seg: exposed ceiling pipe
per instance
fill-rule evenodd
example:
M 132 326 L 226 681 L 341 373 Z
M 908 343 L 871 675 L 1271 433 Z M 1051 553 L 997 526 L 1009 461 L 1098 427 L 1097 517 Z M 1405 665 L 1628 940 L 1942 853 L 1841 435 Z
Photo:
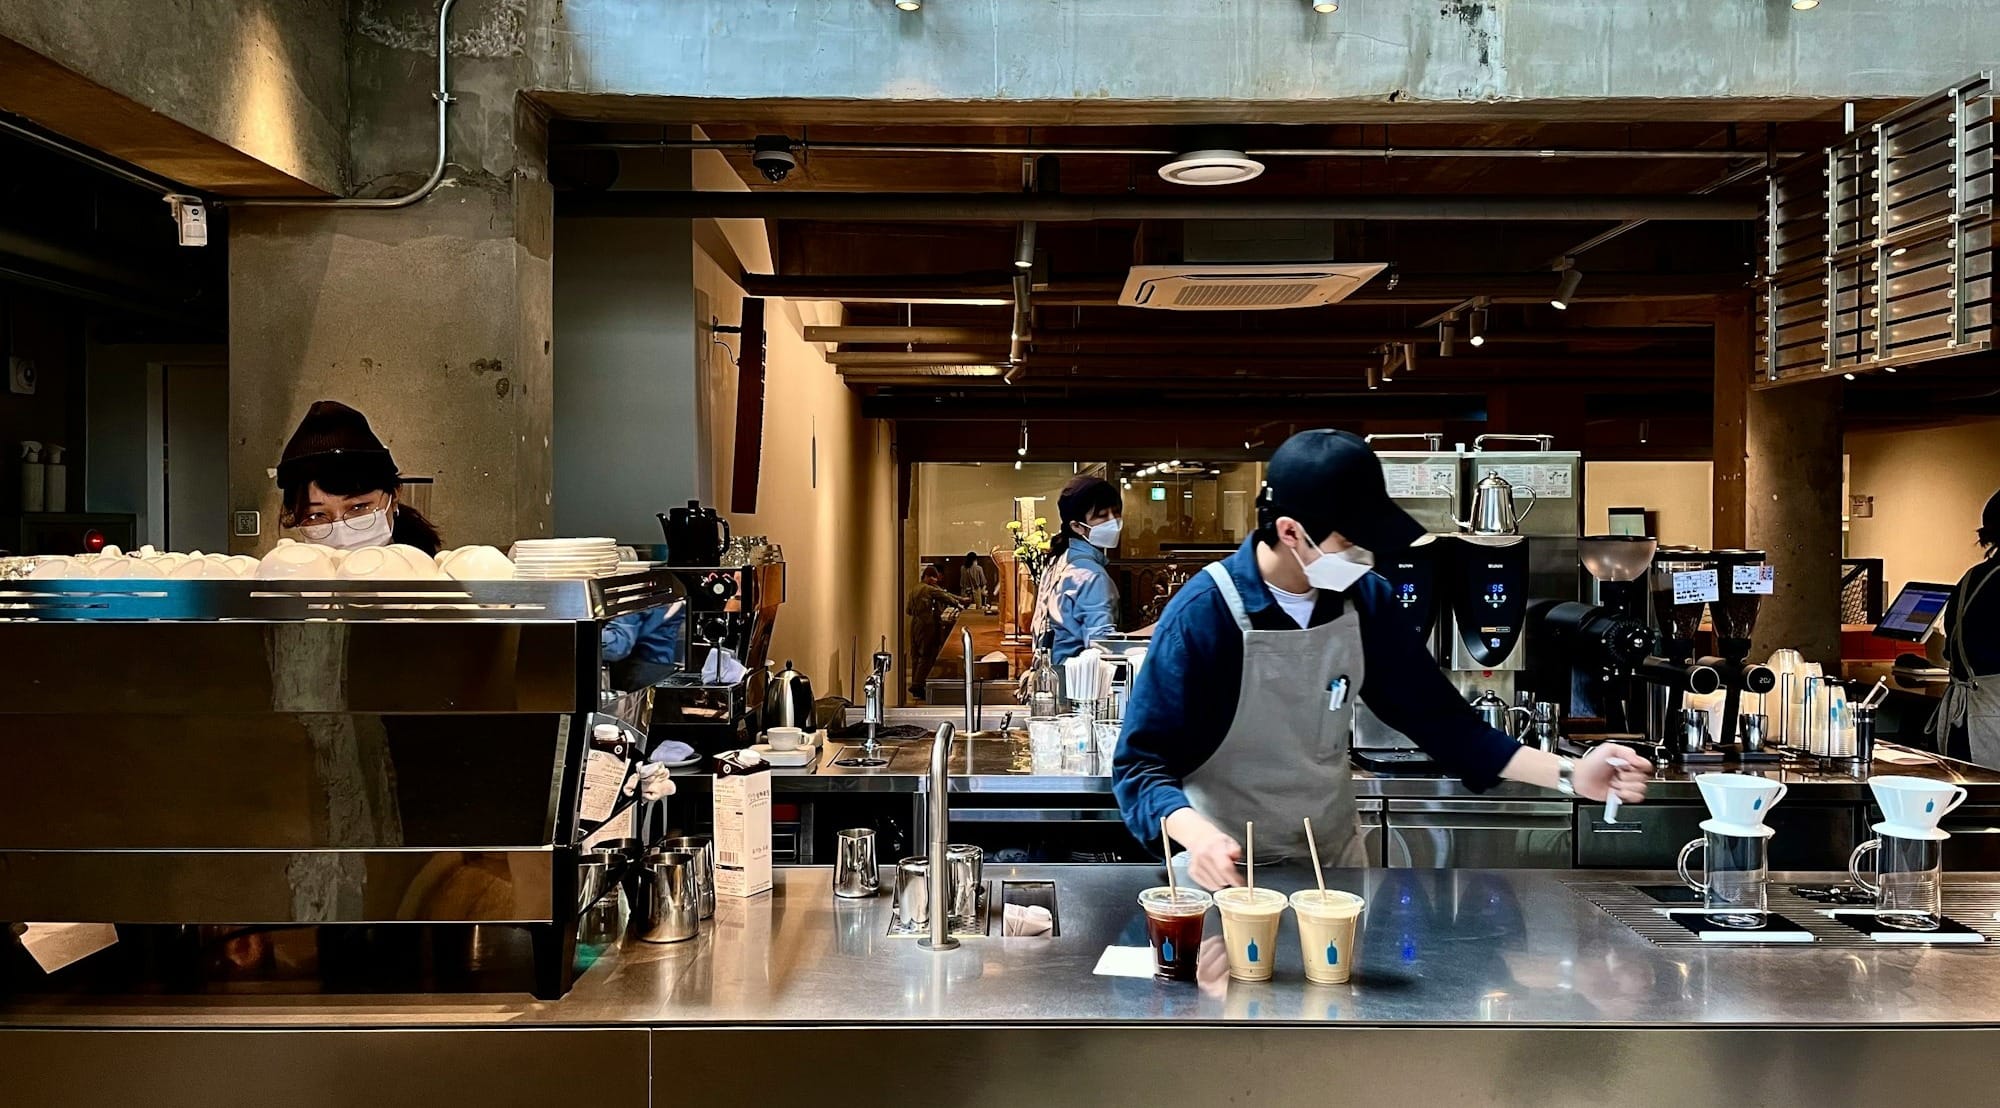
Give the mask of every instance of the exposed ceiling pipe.
M 1010 307 L 1012 303 L 1012 272 L 996 271 L 957 274 L 852 274 L 798 275 L 744 274 L 741 285 L 753 296 L 867 303 Z M 1329 309 L 1402 305 L 1452 305 L 1418 326 L 1427 330 L 1448 315 L 1460 314 L 1477 300 L 1484 304 L 1546 304 L 1549 292 L 1547 273 L 1405 273 L 1396 291 L 1372 282 Z M 1651 274 L 1599 273 L 1593 275 L 1579 301 L 1645 301 L 1701 299 L 1748 287 L 1743 272 Z M 1034 291 L 1037 306 L 1116 306 L 1125 281 L 1125 274 L 1078 274 L 1054 279 Z
M 1424 159 L 1467 158 L 1497 160 L 1734 160 L 1765 157 L 1763 151 L 1721 148 L 1530 148 L 1508 147 L 1410 147 L 1354 146 L 1245 148 L 1241 152 L 1253 158 Z M 1185 151 L 1169 147 L 843 141 L 813 141 L 801 139 L 793 144 L 796 149 L 817 153 L 962 154 L 1009 156 L 1041 156 L 1174 157 Z M 752 143 L 744 140 L 690 139 L 571 141 L 555 144 L 558 148 L 585 150 L 706 150 L 751 152 Z M 1779 157 L 1799 156 L 1805 152 L 1785 151 Z
M 455 99 L 449 87 L 448 23 L 457 0 L 443 0 L 437 15 L 436 45 L 437 80 L 432 95 L 436 103 L 436 159 L 430 176 L 414 190 L 401 196 L 384 198 L 264 197 L 222 199 L 216 202 L 231 207 L 273 207 L 328 208 L 355 210 L 394 210 L 411 206 L 427 198 L 443 181 L 448 159 L 448 112 Z
M 1762 198 L 1670 195 L 1513 196 L 1434 195 L 1262 196 L 1081 195 L 1028 193 L 908 194 L 865 192 L 704 192 L 653 190 L 618 190 L 594 193 L 563 193 L 558 202 L 560 215 L 611 217 L 814 219 L 883 222 L 939 222 L 994 221 L 1083 222 L 1156 219 L 1213 220 L 1332 219 L 1426 221 L 1602 221 L 1606 220 L 1747 221 L 1763 218 L 1765 203 Z
M 1573 266 L 1576 257 L 1605 244 L 1645 224 L 1649 219 L 1635 217 L 1586 239 L 1551 261 L 1550 268 L 1560 268 L 1565 262 Z M 1697 190 L 1695 196 L 1710 195 L 1722 189 L 1771 171 L 1773 167 L 1772 159 L 1768 158 L 1755 164 L 1740 168 Z

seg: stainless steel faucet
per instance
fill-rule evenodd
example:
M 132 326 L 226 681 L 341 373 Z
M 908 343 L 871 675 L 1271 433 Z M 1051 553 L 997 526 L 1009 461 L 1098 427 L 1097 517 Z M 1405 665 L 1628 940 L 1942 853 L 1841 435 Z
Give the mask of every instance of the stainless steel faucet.
M 866 729 L 864 744 L 864 756 L 871 758 L 878 755 L 878 731 L 884 722 L 886 676 L 894 657 L 885 651 L 879 651 L 873 656 L 871 674 L 864 685 L 864 722 Z
M 974 650 L 972 633 L 969 628 L 960 628 L 964 658 L 965 709 L 964 728 L 969 735 L 979 733 L 983 721 L 983 696 L 976 702 L 977 690 L 974 678 Z
M 928 937 L 919 940 L 919 945 L 934 952 L 955 949 L 960 944 L 950 934 L 949 863 L 948 765 L 954 736 L 953 724 L 946 722 L 941 724 L 934 740 L 929 773 L 929 836 L 927 877 L 930 932 Z

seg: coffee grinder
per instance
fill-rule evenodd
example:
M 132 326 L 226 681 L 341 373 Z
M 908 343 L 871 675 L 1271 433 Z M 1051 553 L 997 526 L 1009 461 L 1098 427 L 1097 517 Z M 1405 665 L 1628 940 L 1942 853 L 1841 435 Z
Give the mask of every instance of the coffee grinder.
M 1723 719 L 1716 740 L 1724 756 L 1746 763 L 1777 762 L 1781 756 L 1766 747 L 1768 720 L 1761 712 L 1751 714 L 1757 723 L 1746 727 L 1742 704 L 1743 693 L 1754 693 L 1761 698 L 1776 688 L 1776 675 L 1764 664 L 1747 662 L 1763 596 L 1773 592 L 1775 573 L 1762 550 L 1729 549 L 1712 552 L 1717 575 L 1716 592 L 1709 605 L 1715 631 L 1718 656 L 1701 658 L 1700 663 L 1714 668 L 1721 676 L 1725 695 Z
M 1656 637 L 1648 621 L 1645 576 L 1658 545 L 1654 538 L 1635 536 L 1592 536 L 1579 539 L 1579 557 L 1596 584 L 1588 603 L 1538 599 L 1529 605 L 1528 682 L 1539 698 L 1567 704 L 1570 716 L 1602 718 L 1608 734 L 1626 734 L 1643 728 L 1645 701 L 1635 676 L 1638 665 L 1653 652 Z

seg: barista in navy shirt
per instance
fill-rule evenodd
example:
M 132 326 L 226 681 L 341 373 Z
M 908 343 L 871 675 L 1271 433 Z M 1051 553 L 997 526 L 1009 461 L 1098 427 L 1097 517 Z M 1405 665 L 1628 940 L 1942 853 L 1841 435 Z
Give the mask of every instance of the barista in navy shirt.
M 1329 865 L 1364 865 L 1348 754 L 1357 699 L 1478 791 L 1506 778 L 1601 801 L 1614 790 L 1625 803 L 1642 801 L 1652 765 L 1630 749 L 1604 743 L 1576 762 L 1524 746 L 1482 723 L 1399 615 L 1386 580 L 1368 571 L 1375 553 L 1397 553 L 1423 534 L 1421 527 L 1388 497 L 1380 462 L 1360 437 L 1320 429 L 1295 435 L 1275 452 L 1259 500 L 1259 530 L 1237 553 L 1190 579 L 1167 607 L 1136 682 L 1113 763 L 1114 791 L 1127 826 L 1141 842 L 1158 843 L 1163 818 L 1193 879 L 1210 889 L 1237 884 L 1244 822 L 1257 821 L 1258 862 L 1307 857 L 1303 818 L 1311 818 L 1322 861 Z

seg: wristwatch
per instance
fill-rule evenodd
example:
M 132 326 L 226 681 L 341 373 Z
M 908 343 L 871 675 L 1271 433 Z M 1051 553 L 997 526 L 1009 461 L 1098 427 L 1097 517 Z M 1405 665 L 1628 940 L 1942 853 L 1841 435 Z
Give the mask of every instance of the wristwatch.
M 1574 780 L 1575 772 L 1575 763 L 1570 757 L 1557 756 L 1558 775 L 1555 789 L 1564 796 L 1576 796 L 1576 789 Z

